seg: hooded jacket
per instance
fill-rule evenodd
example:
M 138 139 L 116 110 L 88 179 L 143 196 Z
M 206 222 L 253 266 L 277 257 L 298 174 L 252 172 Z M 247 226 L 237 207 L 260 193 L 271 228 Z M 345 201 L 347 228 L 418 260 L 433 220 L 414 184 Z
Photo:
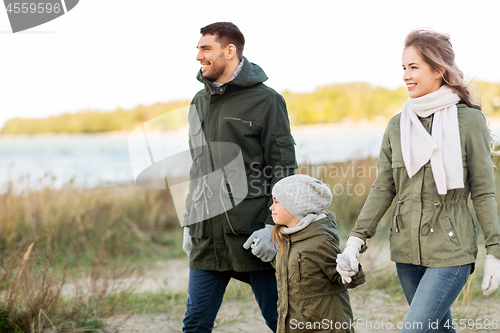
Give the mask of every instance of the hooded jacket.
M 463 104 L 457 104 L 464 182 L 464 188 L 448 190 L 446 195 L 438 195 L 429 161 L 410 179 L 402 158 L 400 132 L 400 114 L 396 115 L 388 124 L 383 139 L 377 166 L 378 176 L 362 209 L 351 235 L 365 240 L 373 236 L 380 220 L 396 196 L 397 202 L 392 215 L 390 239 L 391 260 L 396 262 L 433 267 L 448 267 L 474 263 L 478 252 L 476 226 L 468 205 L 469 195 L 472 200 L 478 221 L 482 228 L 485 239 L 486 252 L 500 258 L 500 226 L 495 198 L 495 186 L 490 149 L 490 137 L 484 116 L 480 110 L 470 108 Z M 420 119 L 424 128 L 431 132 L 433 116 Z M 362 251 L 367 250 L 364 245 Z
M 365 274 L 360 266 L 359 272 L 352 279 L 351 283 L 344 285 L 340 275 L 336 270 L 336 256 L 340 253 L 338 232 L 334 214 L 330 214 L 322 219 L 313 222 L 304 229 L 295 233 L 284 235 L 283 253 L 278 252 L 273 262 L 276 269 L 276 274 L 278 290 L 278 326 L 277 333 L 300 332 L 355 332 L 350 328 L 354 320 L 347 288 L 354 288 L 365 282 Z M 346 329 L 335 329 L 335 323 L 341 327 L 343 322 Z
M 243 244 L 253 232 L 273 223 L 269 209 L 271 202 L 270 189 L 279 179 L 295 173 L 297 166 L 294 147 L 295 142 L 291 134 L 286 105 L 282 96 L 264 84 L 268 77 L 260 67 L 244 58 L 244 63 L 238 75 L 231 81 L 217 88 L 199 72 L 196 78 L 206 86 L 194 96 L 191 104 L 196 107 L 197 120 L 190 116 L 189 142 L 194 162 L 190 172 L 191 184 L 187 197 L 183 225 L 189 225 L 192 242 L 192 248 L 190 256 L 190 268 L 204 270 L 233 271 L 252 271 L 272 268 L 270 264 L 263 262 L 248 250 L 243 249 Z M 223 200 L 216 195 L 209 197 L 215 187 L 220 186 L 220 180 L 216 182 L 204 181 L 204 175 L 218 168 L 219 153 L 214 143 L 232 143 L 239 147 L 244 164 L 245 174 L 248 192 L 237 205 L 231 205 L 238 194 L 227 188 L 232 198 L 225 212 L 197 223 L 185 223 L 203 208 L 203 200 Z

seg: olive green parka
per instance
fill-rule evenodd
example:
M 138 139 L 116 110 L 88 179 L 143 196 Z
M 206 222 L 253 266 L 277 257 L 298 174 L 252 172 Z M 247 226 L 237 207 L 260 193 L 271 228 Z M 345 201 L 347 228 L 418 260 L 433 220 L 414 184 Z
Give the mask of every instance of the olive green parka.
M 283 253 L 279 251 L 272 263 L 276 270 L 276 274 L 278 290 L 278 326 L 277 333 L 300 332 L 355 332 L 352 328 L 353 316 L 348 292 L 346 288 L 353 288 L 365 282 L 365 274 L 360 266 L 360 270 L 352 279 L 351 283 L 344 285 L 340 276 L 336 270 L 336 256 L 340 253 L 338 232 L 334 214 L 330 214 L 325 217 L 313 222 L 304 229 L 293 234 L 283 235 Z M 335 323 L 345 323 L 344 327 L 350 328 L 335 330 Z M 307 329 L 308 326 L 314 329 Z
M 232 270 L 241 272 L 268 269 L 272 269 L 270 263 L 263 262 L 248 250 L 243 249 L 243 244 L 254 231 L 264 228 L 266 224 L 274 225 L 269 209 L 271 203 L 270 188 L 281 178 L 294 174 L 297 167 L 294 146 L 295 142 L 291 134 L 286 104 L 282 96 L 264 84 L 268 78 L 260 67 L 244 58 L 241 70 L 233 80 L 217 88 L 199 72 L 197 78 L 206 87 L 197 93 L 190 104 L 196 108 L 197 120 L 190 116 L 189 133 L 189 143 L 194 163 L 190 171 L 190 189 L 186 201 L 186 211 L 183 218 L 183 225 L 188 225 L 192 239 L 192 249 L 190 255 L 190 269 L 226 271 Z M 241 202 L 221 214 L 206 219 L 197 223 L 189 223 L 190 219 L 203 207 L 203 201 L 208 198 L 220 206 L 219 195 L 211 195 L 220 184 L 220 178 L 216 183 L 204 182 L 204 176 L 214 170 L 214 164 L 218 158 L 213 143 L 231 143 L 239 146 L 244 164 L 248 193 Z
M 391 261 L 433 267 L 448 267 L 474 263 L 477 255 L 477 241 L 476 226 L 468 206 L 469 194 L 472 200 L 478 221 L 484 232 L 486 251 L 500 258 L 500 227 L 495 196 L 495 187 L 490 149 L 490 137 L 484 116 L 480 110 L 470 108 L 464 104 L 457 104 L 462 157 L 464 188 L 448 190 L 446 195 L 438 195 L 429 161 L 410 179 L 403 161 L 400 140 L 400 113 L 391 119 L 384 134 L 377 166 L 378 176 L 350 235 L 365 240 L 375 235 L 378 223 L 396 197 L 397 203 L 392 215 L 390 238 Z M 419 119 L 430 134 L 433 116 Z M 364 245 L 362 251 L 367 250 Z

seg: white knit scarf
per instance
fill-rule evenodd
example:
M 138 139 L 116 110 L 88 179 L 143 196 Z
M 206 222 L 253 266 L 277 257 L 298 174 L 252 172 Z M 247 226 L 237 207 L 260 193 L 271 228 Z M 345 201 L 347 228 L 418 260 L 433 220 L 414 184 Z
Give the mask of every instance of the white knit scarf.
M 439 195 L 445 195 L 449 189 L 463 188 L 463 169 L 457 109 L 456 105 L 461 98 L 448 87 L 443 85 L 439 90 L 417 98 L 409 98 L 402 110 L 400 121 L 401 146 L 404 163 L 410 178 L 424 165 L 430 160 L 433 176 Z M 424 118 L 428 117 L 434 114 L 431 136 L 425 129 L 417 116 Z

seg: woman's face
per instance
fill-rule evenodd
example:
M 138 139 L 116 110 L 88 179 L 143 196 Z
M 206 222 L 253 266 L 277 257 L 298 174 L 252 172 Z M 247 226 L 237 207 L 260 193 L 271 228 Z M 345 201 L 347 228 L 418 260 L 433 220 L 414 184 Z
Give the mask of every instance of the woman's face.
M 416 48 L 412 46 L 410 46 L 404 49 L 402 57 L 402 64 L 404 72 L 403 79 L 407 87 L 409 96 L 411 98 L 417 98 L 438 90 L 442 84 L 442 75 L 440 71 L 432 69 L 422 58 Z
M 284 225 L 289 228 L 292 228 L 296 226 L 299 221 L 299 220 L 292 215 L 279 203 L 277 199 L 273 196 L 273 203 L 270 207 L 269 209 L 271 210 L 272 214 L 272 218 L 275 224 L 280 225 Z

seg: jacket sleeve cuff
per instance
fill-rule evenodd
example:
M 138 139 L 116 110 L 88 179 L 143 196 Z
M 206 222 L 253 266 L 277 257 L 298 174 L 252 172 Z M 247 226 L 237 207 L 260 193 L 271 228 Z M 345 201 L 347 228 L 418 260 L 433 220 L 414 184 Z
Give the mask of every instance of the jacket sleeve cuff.
M 365 243 L 365 241 L 358 237 L 354 236 L 349 236 L 346 243 L 346 247 L 348 245 L 354 246 L 358 248 L 358 250 L 361 250 L 362 247 Z
M 348 240 L 346 244 L 347 246 L 350 238 L 356 238 L 363 242 L 364 243 L 360 243 L 358 240 L 357 244 L 361 244 L 359 253 L 364 253 L 368 248 L 366 244 L 366 236 L 362 235 L 364 234 L 359 234 L 355 232 L 351 232 L 348 236 Z
M 360 285 L 366 282 L 366 277 L 365 273 L 362 268 L 361 264 L 359 264 L 359 269 L 358 273 L 351 277 L 351 282 L 347 284 L 343 284 L 346 288 L 351 289 L 355 288 Z
M 486 249 L 486 253 L 494 255 L 495 257 L 500 259 L 500 245 L 491 245 L 493 246 L 488 246 Z
M 276 269 L 276 254 L 275 256 L 271 262 L 269 263 L 273 266 L 272 267 Z

